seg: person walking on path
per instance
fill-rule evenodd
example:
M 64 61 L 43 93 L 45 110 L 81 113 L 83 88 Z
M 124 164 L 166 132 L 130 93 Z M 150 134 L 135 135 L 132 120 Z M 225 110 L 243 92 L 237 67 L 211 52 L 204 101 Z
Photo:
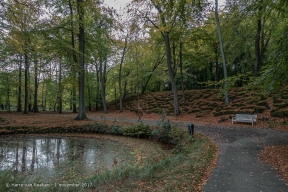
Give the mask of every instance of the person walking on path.
M 143 116 L 143 112 L 141 108 L 139 108 L 137 112 L 138 118 L 137 122 L 140 122 L 138 121 L 142 122 L 141 117 Z

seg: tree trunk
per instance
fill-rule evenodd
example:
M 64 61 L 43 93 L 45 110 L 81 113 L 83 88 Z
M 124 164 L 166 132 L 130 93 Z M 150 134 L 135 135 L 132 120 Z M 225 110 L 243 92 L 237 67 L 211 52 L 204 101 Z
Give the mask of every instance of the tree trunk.
M 124 90 L 123 99 L 125 99 L 129 91 L 127 90 L 127 86 L 128 82 L 127 78 L 126 78 L 124 84 Z M 129 70 L 125 75 L 125 77 L 127 77 L 129 76 L 130 72 Z M 136 83 L 139 84 L 138 78 L 137 80 Z M 135 86 L 135 88 L 139 89 L 138 88 L 138 87 Z M 138 77 L 138 75 L 136 76 Z M 138 92 L 137 90 L 136 92 Z
M 145 84 L 144 82 L 141 90 L 141 93 L 144 94 L 145 93 L 149 82 L 152 76 L 152 73 L 148 76 L 148 77 L 146 81 L 145 80 Z M 165 54 L 161 57 L 162 58 L 158 60 L 158 58 L 156 62 L 156 63 L 153 67 L 152 71 L 153 73 L 161 63 L 161 60 L 164 58 Z
M 173 62 L 173 66 L 174 78 L 176 76 L 177 68 L 175 67 L 177 67 L 176 52 L 176 48 L 175 41 L 173 41 L 172 45 L 173 43 L 172 48 L 172 56 L 173 54 L 172 59 L 173 57 L 173 61 L 172 64 Z
M 22 89 L 21 83 L 22 79 L 21 81 L 22 75 L 22 55 L 20 55 L 19 68 L 18 83 L 18 92 L 17 107 L 17 112 L 21 112 L 22 110 L 22 100 L 21 95 L 22 97 L 22 92 L 21 87 Z
M 260 48 L 261 34 L 261 30 L 262 26 L 261 23 L 261 19 L 257 20 L 257 31 L 255 39 L 255 53 L 256 59 L 255 63 L 254 76 L 258 76 L 260 72 L 260 69 L 262 61 Z
M 174 75 L 176 70 L 173 70 L 172 54 L 171 49 L 169 34 L 170 33 L 166 31 L 162 31 L 161 34 L 163 38 L 165 43 L 166 53 L 167 64 L 170 80 L 172 87 L 172 91 L 174 98 L 174 115 L 177 116 L 180 114 L 178 97 L 178 93 L 177 86 L 175 80 L 175 75 Z M 160 6 L 159 6 L 154 3 L 153 4 L 154 6 L 158 11 L 160 15 L 160 18 L 161 26 L 165 28 L 167 24 L 166 23 L 165 17 L 162 10 L 161 10 Z M 150 20 L 151 23 L 158 28 L 152 20 Z M 174 62 L 174 68 L 175 66 L 176 62 L 175 64 Z
M 123 106 L 122 99 L 123 101 L 122 90 L 122 67 L 124 60 L 124 58 L 126 51 L 128 40 L 128 34 L 125 39 L 125 43 L 122 54 L 121 59 L 119 73 L 118 79 L 119 89 L 119 96 L 120 110 L 119 108 L 120 112 L 123 112 Z
M 183 98 L 183 102 L 185 103 L 186 101 L 185 92 L 183 80 L 183 70 L 182 55 L 183 44 L 184 43 L 180 42 L 179 58 L 180 71 L 181 81 L 181 86 Z
M 224 52 L 223 44 L 222 39 L 220 27 L 220 23 L 218 15 L 218 0 L 215 0 L 215 13 L 217 28 L 219 40 L 221 52 L 223 63 L 224 75 L 224 79 L 227 80 L 227 75 L 226 60 Z M 229 104 L 229 101 L 228 90 L 226 90 L 225 95 L 225 104 Z M 227 84 L 227 82 L 225 82 L 225 89 L 228 89 Z
M 99 69 L 97 64 L 95 65 L 96 69 L 96 77 L 97 81 L 96 88 L 96 102 L 95 104 L 96 110 L 99 110 L 99 102 L 98 102 L 101 95 L 100 90 L 100 84 L 101 84 L 100 80 Z
M 91 98 L 91 91 L 89 83 L 87 88 L 88 94 L 88 109 L 91 113 L 92 109 Z
M 70 24 L 71 30 L 71 44 L 73 52 L 73 63 L 72 68 L 73 74 L 72 74 L 75 81 L 76 81 L 76 67 L 78 63 L 76 54 L 75 49 L 75 40 L 74 27 L 73 18 L 74 16 L 72 7 L 71 0 L 68 1 L 69 5 L 71 20 Z M 72 109 L 73 113 L 77 113 L 76 98 L 76 90 L 75 85 L 73 82 L 72 93 Z
M 99 65 L 100 71 L 99 69 L 100 74 L 101 90 L 101 95 L 102 101 L 104 112 L 105 113 L 107 113 L 106 96 L 106 78 L 105 80 L 106 72 L 106 63 L 107 61 L 105 61 L 104 66 L 103 68 L 103 60 L 100 56 L 100 67 Z M 104 59 L 106 60 L 106 58 Z
M 61 76 L 62 78 L 62 70 L 61 61 L 61 57 L 59 60 L 59 74 L 58 81 L 58 85 L 59 93 L 58 91 L 59 97 L 58 96 L 59 102 L 58 106 L 59 104 L 59 113 L 62 113 L 63 104 L 62 103 L 62 84 L 61 80 L 62 82 Z
M 91 113 L 92 110 L 91 99 L 91 93 L 90 82 L 90 78 L 88 70 L 88 65 L 86 65 L 86 77 L 85 75 L 86 79 L 86 84 L 88 96 L 88 109 Z
M 178 92 L 176 82 L 175 83 L 174 71 L 172 67 L 172 60 L 171 51 L 169 35 L 167 32 L 164 32 L 163 35 L 165 43 L 166 50 L 167 64 L 170 80 L 172 86 L 172 90 L 174 97 L 174 115 L 177 116 L 180 114 L 178 98 Z
M 42 111 L 46 111 L 46 107 L 44 101 L 44 95 L 45 91 L 44 93 L 45 83 L 45 79 L 42 83 L 42 97 L 41 95 L 42 99 L 41 97 L 42 102 L 41 100 Z M 46 93 L 45 96 L 46 98 Z
M 79 67 L 79 109 L 78 116 L 74 119 L 78 120 L 82 120 L 87 119 L 86 115 L 85 106 L 85 98 L 84 91 L 85 93 L 84 87 L 85 89 L 84 80 L 85 69 L 84 54 L 85 53 L 84 46 L 85 48 L 84 43 L 84 13 L 83 0 L 78 0 L 77 2 L 77 6 L 79 17 L 79 58 L 80 56 L 79 62 L 80 60 Z
M 76 98 L 76 89 L 73 84 L 72 93 L 72 111 L 73 113 L 77 113 Z
M 219 59 L 218 50 L 218 43 L 215 43 L 214 47 L 215 59 L 215 81 L 218 82 L 219 80 L 219 64 L 218 57 Z
M 32 95 L 31 91 L 30 91 L 29 96 L 28 107 L 28 111 L 31 112 L 33 111 L 32 99 Z M 30 87 L 31 85 L 30 79 L 31 81 L 29 72 L 28 70 L 28 90 L 31 90 L 30 88 L 32 87 Z
M 28 114 L 28 72 L 29 68 L 28 61 L 28 57 L 27 53 L 24 53 L 25 70 L 24 88 L 25 93 L 24 98 L 24 114 Z
M 11 112 L 10 107 L 10 88 L 9 77 L 9 73 L 6 73 L 6 77 L 7 89 L 7 102 L 6 100 L 7 105 L 7 109 L 9 113 Z
M 72 102 L 73 98 L 73 91 L 71 89 L 70 95 L 71 99 L 70 102 L 70 106 L 69 107 L 71 111 L 73 108 L 72 104 L 73 106 L 73 100 Z
M 35 80 L 34 85 L 34 103 L 33 110 L 34 108 L 34 113 L 38 113 L 39 112 L 38 105 L 38 64 L 36 59 L 35 58 L 34 73 L 34 82 Z

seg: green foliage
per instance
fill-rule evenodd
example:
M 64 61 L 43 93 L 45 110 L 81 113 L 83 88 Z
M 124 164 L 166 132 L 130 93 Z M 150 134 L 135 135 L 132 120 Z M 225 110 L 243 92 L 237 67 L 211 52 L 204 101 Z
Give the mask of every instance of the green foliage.
M 172 125 L 172 123 L 168 120 L 161 120 L 160 122 L 159 120 L 157 127 L 154 129 L 153 129 L 152 133 L 151 133 L 154 139 L 161 142 L 168 143 L 176 145 L 180 143 L 179 142 L 184 136 L 185 132 L 183 129 L 179 128 L 176 127 L 178 126 Z
M 111 125 L 110 130 L 111 128 L 111 133 L 115 135 L 122 135 L 123 133 L 121 129 L 120 125 L 116 124 L 112 124 L 114 125 Z
M 146 125 L 142 123 L 141 123 L 134 125 L 130 127 L 125 127 L 121 129 L 122 132 L 124 136 L 128 136 L 142 138 L 146 138 L 150 137 L 151 133 L 151 129 L 149 125 Z
M 90 128 L 91 128 L 93 132 L 100 133 L 111 133 L 110 127 L 105 123 L 103 124 L 96 121 L 94 121 L 94 125 L 93 123 Z
M 6 191 L 7 187 L 6 184 L 13 181 L 12 177 L 11 179 L 11 174 L 12 170 L 10 169 L 6 169 L 8 170 L 1 171 L 0 176 L 1 180 L 0 181 L 0 191 Z
M 183 136 L 188 134 L 181 128 L 176 127 L 172 127 L 169 132 L 168 135 L 168 136 L 170 139 L 170 143 L 177 144 L 185 137 Z

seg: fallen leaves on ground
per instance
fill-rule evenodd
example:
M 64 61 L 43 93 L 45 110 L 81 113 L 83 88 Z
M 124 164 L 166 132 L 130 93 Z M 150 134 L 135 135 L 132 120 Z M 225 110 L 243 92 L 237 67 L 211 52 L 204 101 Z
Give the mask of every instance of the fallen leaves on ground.
M 107 124 L 111 124 L 115 123 L 118 119 L 122 118 L 126 119 L 130 119 L 130 123 L 117 122 L 118 124 L 127 125 L 134 123 L 137 123 L 137 117 L 136 113 L 125 111 L 121 113 L 118 111 L 111 111 L 107 114 L 104 114 L 103 111 L 93 112 L 87 112 L 88 119 L 83 121 L 78 121 L 73 119 L 78 115 L 74 113 L 67 112 L 60 114 L 56 112 L 50 112 L 32 113 L 26 114 L 15 112 L 10 113 L 2 111 L 0 114 L 1 120 L 0 127 L 0 132 L 7 132 L 7 130 L 1 128 L 7 126 L 30 126 L 42 128 L 43 127 L 58 127 L 81 126 L 89 124 L 93 124 L 95 117 L 101 117 L 103 121 L 106 121 Z M 232 125 L 230 120 L 225 121 L 220 123 L 218 121 L 223 117 L 213 117 L 213 115 L 209 114 L 203 117 L 196 118 L 194 115 L 181 113 L 178 117 L 170 116 L 164 118 L 169 119 L 174 122 L 188 123 L 188 122 L 214 125 L 233 126 L 238 127 L 261 128 L 265 128 L 269 127 L 267 123 L 263 121 L 259 120 L 255 126 L 249 124 L 245 124 L 241 123 Z M 283 174 L 288 183 L 288 164 L 287 166 L 288 158 L 288 146 L 274 146 L 272 147 L 267 147 L 261 154 L 263 160 L 269 163 L 273 166 L 276 167 L 279 173 Z M 143 120 L 154 120 L 158 121 L 161 117 L 161 114 L 148 114 L 144 113 Z M 288 126 L 279 126 L 274 128 L 276 129 L 288 131 Z M 257 117 L 265 116 L 269 117 L 269 114 L 263 113 Z M 108 117 L 116 121 L 114 122 L 104 120 Z M 280 119 L 276 119 L 275 121 L 280 122 Z M 202 181 L 205 182 L 206 178 Z M 224 119 L 227 116 L 223 116 Z
M 280 145 L 278 146 L 268 146 L 264 148 L 265 149 L 261 151 L 260 156 L 261 160 L 268 163 L 274 167 L 277 171 L 279 174 L 283 175 L 284 179 L 288 184 L 288 146 L 286 145 Z

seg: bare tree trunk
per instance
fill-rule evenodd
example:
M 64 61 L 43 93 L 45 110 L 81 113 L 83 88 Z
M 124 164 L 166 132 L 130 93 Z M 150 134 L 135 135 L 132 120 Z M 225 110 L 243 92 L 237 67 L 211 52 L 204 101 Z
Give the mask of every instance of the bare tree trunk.
M 128 81 L 126 77 L 124 84 L 124 90 L 123 99 L 125 99 L 127 95 L 128 92 L 127 87 Z M 129 76 L 130 72 L 129 70 L 125 75 L 127 78 Z M 136 80 L 137 84 L 139 84 L 138 78 L 137 81 Z M 138 88 L 136 85 L 135 88 Z M 137 76 L 138 77 L 138 73 Z M 138 92 L 137 90 L 136 92 Z
M 100 83 L 100 79 L 99 75 L 100 77 L 99 70 L 97 64 L 97 62 L 95 66 L 96 68 L 96 76 L 97 80 L 96 91 L 96 105 L 95 103 L 96 110 L 99 110 L 99 103 L 98 100 L 100 99 L 98 99 L 101 95 L 100 91 L 100 87 L 101 81 Z
M 62 93 L 62 81 L 61 83 L 62 79 L 61 80 L 62 76 L 62 72 L 61 57 L 59 60 L 59 74 L 58 81 L 58 85 L 59 93 L 58 91 L 59 97 L 58 96 L 59 102 L 59 104 L 58 102 L 59 108 L 59 113 L 62 113 L 62 107 L 63 109 L 62 100 L 62 96 L 63 98 Z
M 261 34 L 261 27 L 262 27 L 261 23 L 261 19 L 258 19 L 257 22 L 257 31 L 255 41 L 255 54 L 256 58 L 255 65 L 254 76 L 258 76 L 259 74 L 262 61 L 260 48 Z
M 220 27 L 220 23 L 218 13 L 218 0 L 215 0 L 215 13 L 217 28 L 219 40 L 221 52 L 223 62 L 224 76 L 225 80 L 227 80 L 227 75 L 226 60 L 224 52 L 223 44 L 222 39 Z M 228 90 L 226 90 L 225 95 L 225 104 L 229 104 L 229 101 Z M 225 83 L 225 89 L 227 89 L 227 83 Z
M 88 101 L 89 99 L 88 104 L 88 109 L 91 113 L 92 109 L 91 98 L 91 90 L 89 86 L 88 87 L 88 91 L 87 89 L 88 93 Z
M 34 70 L 34 82 L 35 80 L 34 85 L 34 104 L 33 108 L 35 113 L 38 113 L 39 112 L 38 107 L 38 64 L 36 59 L 35 58 L 34 68 L 35 72 Z
M 82 4 L 83 2 L 83 0 L 77 0 L 77 6 L 79 17 L 79 52 L 80 58 L 79 69 L 80 67 L 79 76 L 79 109 L 78 116 L 74 119 L 78 120 L 82 120 L 87 119 L 86 115 L 85 106 L 85 98 L 84 91 L 85 93 L 84 87 L 85 89 L 84 80 L 85 69 L 84 54 L 85 52 L 84 47 L 85 49 L 84 42 L 84 8 Z
M 164 32 L 163 35 L 165 43 L 166 50 L 167 64 L 169 75 L 172 87 L 172 92 L 174 96 L 174 115 L 177 116 L 180 114 L 179 106 L 178 95 L 177 85 L 176 84 L 174 75 L 174 71 L 172 67 L 172 59 L 170 43 L 169 34 L 166 32 Z
M 44 91 L 45 85 L 45 81 L 43 81 L 42 90 L 42 111 L 46 111 L 46 103 L 44 103 Z M 46 93 L 45 96 L 46 98 Z
M 145 80 L 145 84 L 144 82 L 141 90 L 141 93 L 144 94 L 146 92 L 147 86 L 151 78 L 153 73 L 151 73 L 148 77 L 146 81 Z M 161 63 L 162 59 L 164 58 L 165 54 L 160 58 L 158 58 L 154 66 L 153 67 L 152 72 L 154 72 Z M 138 68 L 137 69 L 138 71 Z
M 78 64 L 77 57 L 75 51 L 75 40 L 74 27 L 73 18 L 74 16 L 72 7 L 71 0 L 68 1 L 69 5 L 71 20 L 70 24 L 71 28 L 71 44 L 73 51 L 73 64 L 72 68 L 73 74 L 72 74 L 75 79 L 72 79 L 76 81 L 76 68 L 77 62 Z M 76 89 L 74 84 L 73 82 L 72 93 L 72 109 L 73 113 L 77 113 L 76 100 Z
M 73 84 L 72 93 L 72 111 L 73 113 L 77 113 L 76 98 L 76 89 L 74 85 Z M 75 78 L 76 80 L 76 77 Z
M 215 81 L 218 82 L 219 80 L 219 63 L 218 59 L 219 55 L 218 54 L 218 43 L 215 43 L 214 49 L 215 57 Z
M 185 103 L 186 101 L 185 92 L 183 80 L 183 70 L 182 55 L 183 44 L 184 43 L 180 42 L 179 58 L 180 71 L 181 81 L 181 86 L 183 98 L 183 102 Z
M 10 107 L 10 88 L 9 77 L 9 73 L 6 73 L 6 77 L 7 89 L 7 102 L 6 100 L 7 105 L 7 109 L 9 113 L 11 112 Z
M 28 74 L 29 68 L 28 61 L 28 57 L 27 53 L 24 53 L 25 68 L 25 72 L 24 87 L 25 91 L 24 102 L 24 114 L 28 114 Z
M 91 113 L 92 109 L 91 100 L 91 94 L 90 81 L 90 77 L 88 69 L 88 65 L 86 65 L 86 77 L 85 75 L 86 79 L 85 81 L 86 81 L 87 92 L 88 94 L 88 109 Z
M 21 99 L 22 93 L 22 89 L 20 88 L 22 88 L 21 84 L 22 72 L 22 55 L 20 55 L 19 68 L 18 83 L 18 93 L 17 108 L 17 112 L 21 112 L 22 110 L 22 97 Z
M 123 95 L 122 90 L 122 67 L 124 60 L 124 55 L 125 57 L 128 41 L 128 34 L 125 39 L 125 43 L 122 54 L 121 59 L 119 73 L 118 81 L 119 87 L 119 96 L 120 110 L 119 108 L 120 112 L 123 112 L 123 104 L 122 102 L 123 98 L 122 93 Z
M 101 90 L 101 95 L 102 101 L 104 112 L 105 113 L 109 112 L 107 111 L 106 98 L 106 84 L 105 86 L 106 82 L 106 69 L 107 61 L 105 57 L 105 59 L 104 68 L 103 65 L 103 60 L 104 59 L 100 58 L 100 74 Z
M 172 64 L 173 62 L 173 66 L 174 78 L 176 76 L 177 68 L 176 52 L 176 47 L 175 42 L 176 41 L 173 41 L 172 45 L 173 43 L 172 48 L 172 53 L 173 57 L 172 55 L 173 61 Z

